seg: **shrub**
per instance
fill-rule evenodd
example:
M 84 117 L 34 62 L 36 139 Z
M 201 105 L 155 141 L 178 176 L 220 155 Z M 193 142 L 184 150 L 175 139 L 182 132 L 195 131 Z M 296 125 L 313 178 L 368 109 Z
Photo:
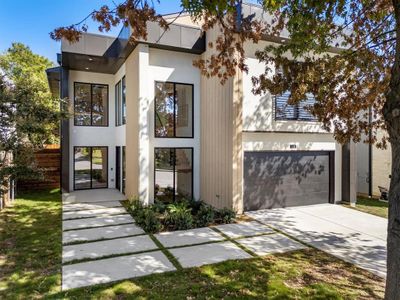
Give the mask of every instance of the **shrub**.
M 192 209 L 192 213 L 193 215 L 197 215 L 197 214 L 203 205 L 205 205 L 205 203 L 204 202 L 199 200 L 200 201 L 193 199 L 189 199 L 191 200 L 186 200 L 188 204 L 188 206 Z
M 129 199 L 129 209 L 133 217 L 137 216 L 137 215 L 144 207 L 144 206 L 140 200 L 136 197 L 134 197 Z
M 168 209 L 166 213 L 165 220 L 165 225 L 171 227 L 176 230 L 182 230 L 189 229 L 193 228 L 193 217 L 191 213 L 191 208 L 187 207 L 187 204 L 183 202 L 179 203 L 173 204 L 168 205 Z
M 217 215 L 220 222 L 224 224 L 232 223 L 233 219 L 235 218 L 236 214 L 233 210 L 227 208 L 223 208 L 218 210 L 217 211 Z
M 163 214 L 166 210 L 167 206 L 162 202 L 158 200 L 155 200 L 154 205 L 153 203 L 152 208 L 156 213 Z
M 137 224 L 145 231 L 149 233 L 154 233 L 159 232 L 162 226 L 160 221 L 156 213 L 152 208 L 151 206 L 147 207 L 142 207 L 142 209 L 138 210 L 135 219 Z
M 214 222 L 215 214 L 216 216 L 214 208 L 202 202 L 198 201 L 198 202 L 202 203 L 201 204 L 199 208 L 195 217 L 195 222 L 197 227 L 204 227 L 209 225 L 209 224 Z

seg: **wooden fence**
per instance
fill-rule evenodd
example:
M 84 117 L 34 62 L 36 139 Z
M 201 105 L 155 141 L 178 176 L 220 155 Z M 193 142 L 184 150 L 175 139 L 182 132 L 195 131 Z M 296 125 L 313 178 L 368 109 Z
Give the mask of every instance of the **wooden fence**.
M 43 180 L 18 181 L 17 186 L 17 190 L 38 190 L 56 188 L 60 188 L 60 161 L 61 155 L 59 147 L 55 146 L 49 146 L 35 153 L 35 158 L 38 168 L 42 170 L 44 176 Z

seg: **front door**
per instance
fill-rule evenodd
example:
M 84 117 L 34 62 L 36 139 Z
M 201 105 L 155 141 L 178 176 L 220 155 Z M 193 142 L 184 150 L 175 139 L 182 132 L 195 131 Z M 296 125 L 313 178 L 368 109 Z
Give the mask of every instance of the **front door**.
M 87 189 L 106 188 L 108 187 L 108 147 L 74 147 L 74 189 L 77 190 Z

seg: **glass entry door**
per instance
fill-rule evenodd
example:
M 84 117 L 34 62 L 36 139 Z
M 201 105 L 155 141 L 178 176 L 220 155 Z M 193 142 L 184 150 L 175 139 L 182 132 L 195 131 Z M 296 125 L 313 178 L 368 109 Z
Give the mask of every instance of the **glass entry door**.
M 191 200 L 193 196 L 193 148 L 155 148 L 155 177 L 154 194 L 156 199 L 166 203 L 172 203 L 184 199 Z
M 74 189 L 77 190 L 85 189 L 108 188 L 108 147 L 74 147 Z

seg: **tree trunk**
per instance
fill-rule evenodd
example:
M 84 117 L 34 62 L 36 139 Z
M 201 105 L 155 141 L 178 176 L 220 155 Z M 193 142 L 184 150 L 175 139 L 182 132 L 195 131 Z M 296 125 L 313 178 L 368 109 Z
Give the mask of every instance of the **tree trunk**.
M 386 95 L 386 101 L 383 112 L 384 118 L 386 123 L 392 150 L 392 174 L 389 192 L 389 212 L 388 227 L 387 250 L 387 274 L 385 295 L 385 299 L 390 300 L 396 300 L 400 299 L 400 41 L 400 0 L 392 0 L 395 13 L 396 23 L 396 54 L 394 64 L 392 68 L 391 79 L 388 93 Z

